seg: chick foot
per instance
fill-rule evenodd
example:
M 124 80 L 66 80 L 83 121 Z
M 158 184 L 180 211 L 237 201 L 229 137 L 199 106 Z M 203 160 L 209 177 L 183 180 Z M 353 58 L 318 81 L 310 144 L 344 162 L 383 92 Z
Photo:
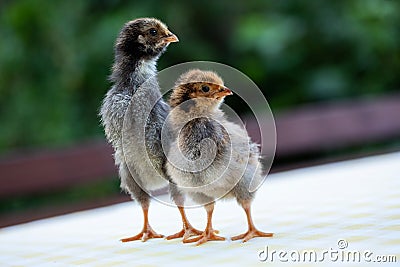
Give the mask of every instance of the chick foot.
M 216 233 L 220 232 L 218 231 L 213 229 L 212 224 L 212 216 L 214 208 L 214 202 L 210 204 L 205 205 L 205 208 L 207 212 L 207 225 L 204 232 L 200 235 L 196 237 L 184 240 L 183 239 L 183 243 L 190 243 L 197 242 L 195 246 L 198 246 L 208 241 L 224 241 L 225 239 L 226 238 L 217 235 Z
M 183 207 L 182 206 L 178 206 L 182 219 L 183 226 L 182 230 L 172 235 L 167 236 L 166 239 L 169 240 L 183 237 L 183 240 L 186 240 L 192 236 L 197 236 L 202 234 L 204 232 L 194 228 L 189 222 L 187 218 Z
M 253 222 L 251 214 L 251 201 L 240 201 L 243 208 L 246 214 L 246 216 L 248 224 L 248 230 L 246 233 L 231 237 L 231 240 L 235 241 L 236 240 L 243 239 L 243 242 L 246 242 L 251 239 L 255 237 L 272 237 L 274 233 L 267 233 L 257 230 Z
M 258 230 L 254 228 L 255 229 L 248 230 L 246 233 L 242 234 L 232 237 L 231 238 L 232 241 L 243 239 L 243 242 L 246 242 L 251 239 L 255 237 L 272 237 L 273 235 L 273 233 L 266 233 Z
M 139 240 L 141 240 L 143 242 L 147 241 L 148 239 L 155 238 L 163 238 L 164 236 L 155 232 L 151 227 L 149 223 L 148 216 L 148 205 L 143 205 L 142 207 L 143 211 L 143 215 L 144 219 L 143 227 L 142 231 L 138 234 L 134 236 L 128 238 L 124 238 L 119 241 L 126 242 L 134 241 Z
M 199 230 L 198 230 L 191 226 L 189 227 L 183 228 L 182 230 L 172 235 L 167 236 L 166 239 L 169 240 L 183 237 L 183 241 L 184 241 L 193 236 L 197 236 L 202 234 L 204 232 Z
M 224 241 L 225 239 L 226 238 L 216 235 L 216 232 L 218 232 L 218 231 L 211 229 L 206 229 L 202 234 L 196 237 L 185 240 L 183 240 L 183 243 L 190 243 L 197 242 L 196 245 L 197 246 L 198 246 L 208 241 Z
M 148 239 L 157 238 L 162 238 L 165 236 L 155 232 L 150 226 L 150 225 L 145 226 L 142 231 L 138 234 L 134 236 L 126 238 L 121 239 L 122 242 L 128 242 L 133 241 L 140 240 L 143 242 L 147 241 Z

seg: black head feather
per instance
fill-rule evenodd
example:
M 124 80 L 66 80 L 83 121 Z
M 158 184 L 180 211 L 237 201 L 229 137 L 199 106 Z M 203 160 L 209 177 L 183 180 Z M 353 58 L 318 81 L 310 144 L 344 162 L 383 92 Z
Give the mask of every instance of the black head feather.
M 179 40 L 170 32 L 165 24 L 158 20 L 153 18 L 140 18 L 127 22 L 122 29 L 115 43 L 115 52 L 117 56 L 129 57 L 134 60 L 157 58 L 163 53 L 168 45 L 172 41 L 167 41 L 168 38 L 175 37 L 175 41 Z

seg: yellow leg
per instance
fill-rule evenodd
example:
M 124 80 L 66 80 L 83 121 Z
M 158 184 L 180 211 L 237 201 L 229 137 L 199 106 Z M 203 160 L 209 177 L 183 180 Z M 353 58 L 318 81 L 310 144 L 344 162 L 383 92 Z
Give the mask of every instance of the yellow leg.
M 181 215 L 183 226 L 182 230 L 172 235 L 166 237 L 167 240 L 169 240 L 183 237 L 183 240 L 187 240 L 189 237 L 194 236 L 201 235 L 203 232 L 194 228 L 190 223 L 187 218 L 183 207 L 178 207 L 179 211 Z
M 185 240 L 184 239 L 184 243 L 190 243 L 197 242 L 196 246 L 200 245 L 208 241 L 224 241 L 225 239 L 226 238 L 216 235 L 216 231 L 212 228 L 212 216 L 214 208 L 214 203 L 212 203 L 207 205 L 206 204 L 205 208 L 207 212 L 207 225 L 205 230 L 200 236 L 193 238 Z
M 251 211 L 251 202 L 249 201 L 245 201 L 241 203 L 244 210 L 246 214 L 248 225 L 248 230 L 246 233 L 235 236 L 230 239 L 232 240 L 236 240 L 243 239 L 243 242 L 246 242 L 251 239 L 255 237 L 272 237 L 274 233 L 267 233 L 257 230 L 252 220 Z
M 142 231 L 138 234 L 134 236 L 126 238 L 121 239 L 122 242 L 128 242 L 137 240 L 141 240 L 144 242 L 152 238 L 163 238 L 164 236 L 160 234 L 157 234 L 151 227 L 148 220 L 148 207 L 142 207 L 143 211 L 144 221 L 144 223 Z

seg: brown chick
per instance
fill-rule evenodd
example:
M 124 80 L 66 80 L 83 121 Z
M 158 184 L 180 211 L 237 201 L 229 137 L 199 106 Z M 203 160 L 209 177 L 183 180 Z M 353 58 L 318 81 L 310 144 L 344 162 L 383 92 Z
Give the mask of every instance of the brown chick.
M 273 233 L 267 233 L 257 230 L 252 220 L 251 211 L 251 205 L 255 192 L 250 192 L 249 187 L 253 178 L 260 178 L 262 174 L 258 145 L 251 141 L 245 129 L 227 120 L 223 111 L 219 108 L 225 97 L 233 93 L 225 86 L 222 80 L 216 73 L 209 71 L 203 71 L 196 69 L 184 73 L 177 81 L 170 99 L 171 111 L 167 121 L 177 136 L 170 148 L 166 165 L 166 170 L 171 179 L 183 193 L 199 204 L 204 206 L 207 212 L 207 225 L 205 230 L 201 235 L 184 241 L 184 243 L 195 242 L 199 245 L 211 240 L 224 240 L 225 238 L 218 236 L 212 226 L 212 217 L 215 201 L 222 197 L 229 198 L 235 198 L 245 211 L 247 217 L 248 229 L 246 233 L 232 237 L 232 241 L 241 239 L 245 242 L 254 237 L 271 237 Z

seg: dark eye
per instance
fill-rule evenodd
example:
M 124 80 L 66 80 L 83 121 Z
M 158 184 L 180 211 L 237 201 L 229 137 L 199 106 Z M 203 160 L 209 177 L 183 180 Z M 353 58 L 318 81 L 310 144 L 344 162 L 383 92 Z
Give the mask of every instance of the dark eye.
M 202 86 L 202 90 L 203 92 L 207 92 L 211 89 L 207 86 Z
M 157 30 L 155 29 L 150 29 L 149 32 L 152 36 L 156 36 L 157 34 Z

